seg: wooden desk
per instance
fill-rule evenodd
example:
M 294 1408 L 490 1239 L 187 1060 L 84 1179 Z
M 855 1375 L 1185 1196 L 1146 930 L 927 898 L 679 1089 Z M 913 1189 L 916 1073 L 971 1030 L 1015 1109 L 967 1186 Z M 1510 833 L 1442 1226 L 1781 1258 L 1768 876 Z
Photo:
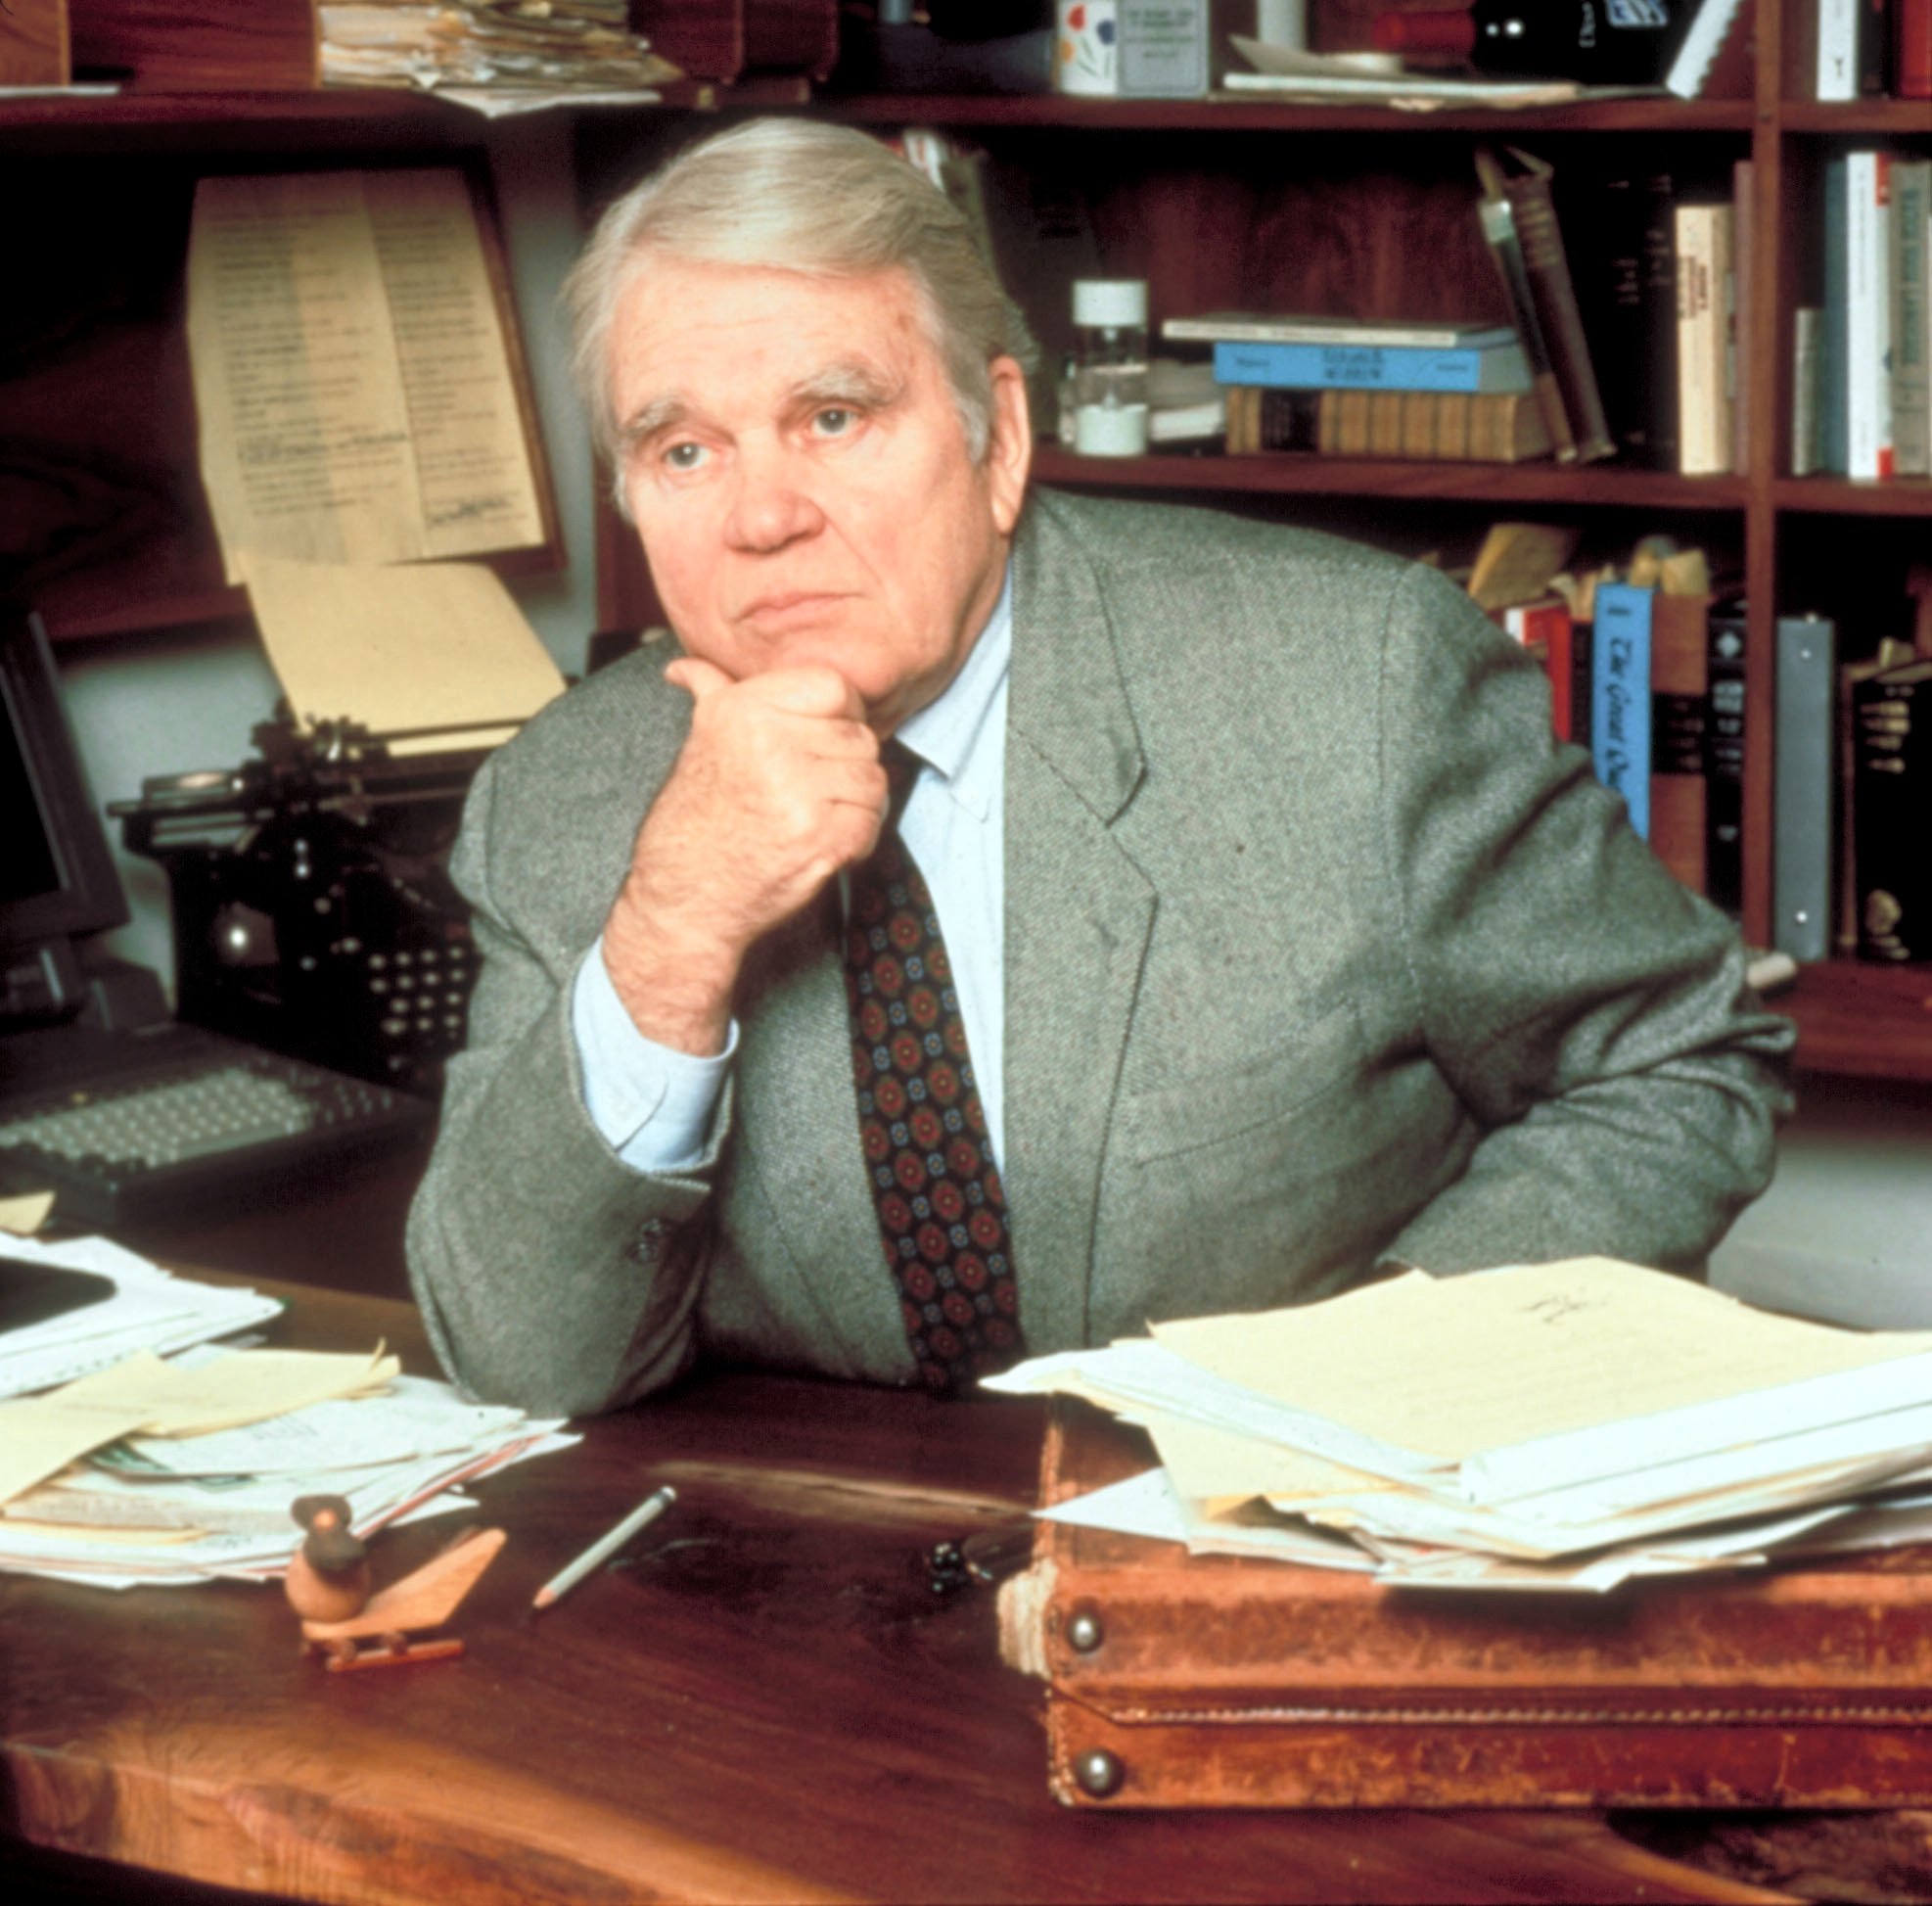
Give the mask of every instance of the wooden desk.
M 335 1901 L 822 1900 L 1759 1900 L 1786 1898 L 1645 1850 L 1597 1815 L 1110 1814 L 1063 1811 L 1047 1798 L 1036 1686 L 997 1663 L 992 1600 L 983 1588 L 936 1599 L 920 1565 L 926 1548 L 1029 1508 L 1042 1417 L 1029 1400 L 940 1406 L 923 1397 L 794 1379 L 727 1373 L 589 1428 L 579 1448 L 518 1466 L 478 1491 L 511 1542 L 457 1619 L 470 1650 L 463 1661 L 337 1676 L 298 1657 L 294 1620 L 276 1591 L 242 1583 L 116 1594 L 0 1576 L 0 1818 L 26 1840 L 230 1886 Z M 324 1347 L 364 1347 L 380 1333 L 417 1370 L 429 1367 L 414 1314 L 392 1302 L 289 1287 L 284 1336 Z M 622 1567 L 593 1576 L 539 1620 L 526 1612 L 536 1586 L 652 1487 L 667 1480 L 681 1496 Z M 445 1536 L 447 1524 L 386 1535 L 375 1549 L 381 1576 L 415 1564 Z

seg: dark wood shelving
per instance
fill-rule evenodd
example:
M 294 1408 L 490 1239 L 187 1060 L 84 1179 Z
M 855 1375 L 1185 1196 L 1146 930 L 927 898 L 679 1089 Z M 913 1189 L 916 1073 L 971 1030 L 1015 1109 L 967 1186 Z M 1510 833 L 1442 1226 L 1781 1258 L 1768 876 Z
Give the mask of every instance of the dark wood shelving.
M 826 115 L 863 124 L 942 123 L 953 127 L 1032 127 L 1112 131 L 1265 131 L 1297 132 L 1364 131 L 1469 133 L 1574 131 L 1751 132 L 1753 105 L 1745 99 L 1680 101 L 1667 96 L 1594 99 L 1557 106 L 1520 109 L 1447 109 L 1420 114 L 1385 106 L 1346 103 L 1316 105 L 1223 95 L 1205 100 L 1109 100 L 1051 95 L 943 97 L 917 94 L 823 95 L 815 104 Z
M 1870 99 L 1844 103 L 1822 103 L 1807 100 L 1782 102 L 1777 116 L 1782 129 L 1792 133 L 1862 136 L 1932 137 L 1932 102 L 1899 99 Z
M 1856 481 L 1834 476 L 1778 479 L 1772 486 L 1772 499 L 1778 508 L 1792 512 L 1881 517 L 1932 517 L 1932 480 L 1913 478 L 1887 482 Z
M 1041 481 L 1076 487 L 1236 494 L 1325 494 L 1544 504 L 1678 510 L 1743 510 L 1749 498 L 1743 478 L 1697 478 L 1610 466 L 1557 467 L 1543 460 L 1513 465 L 1357 458 L 1289 453 L 1234 456 L 1163 454 L 1118 459 L 1080 456 L 1044 443 L 1035 449 L 1035 476 Z
M 1792 1016 L 1799 1028 L 1798 1061 L 1802 1068 L 1817 1072 L 1916 1081 L 1932 1081 L 1932 964 L 1886 965 L 1843 959 L 1801 968 L 1795 984 L 1774 994 L 1767 1002 L 1771 1009 Z

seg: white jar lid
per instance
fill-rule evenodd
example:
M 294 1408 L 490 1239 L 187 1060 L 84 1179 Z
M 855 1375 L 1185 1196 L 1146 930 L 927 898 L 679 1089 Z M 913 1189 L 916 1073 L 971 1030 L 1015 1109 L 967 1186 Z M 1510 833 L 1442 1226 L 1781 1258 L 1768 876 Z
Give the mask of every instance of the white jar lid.
M 1147 323 L 1148 288 L 1145 280 L 1116 280 L 1082 279 L 1073 283 L 1073 314 L 1076 325 L 1108 326 L 1143 326 Z

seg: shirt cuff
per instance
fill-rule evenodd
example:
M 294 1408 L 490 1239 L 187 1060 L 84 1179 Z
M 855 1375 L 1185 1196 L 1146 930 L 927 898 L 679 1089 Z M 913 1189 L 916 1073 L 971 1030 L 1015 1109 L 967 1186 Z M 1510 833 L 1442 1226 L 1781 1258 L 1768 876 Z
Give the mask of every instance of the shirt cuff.
M 585 1109 L 598 1132 L 625 1165 L 638 1173 L 658 1174 L 694 1169 L 703 1159 L 709 1126 L 740 1035 L 733 1019 L 724 1051 L 713 1057 L 696 1056 L 660 1044 L 640 1033 L 617 995 L 604 960 L 601 935 L 578 967 L 573 993 L 572 1025 L 579 1061 Z

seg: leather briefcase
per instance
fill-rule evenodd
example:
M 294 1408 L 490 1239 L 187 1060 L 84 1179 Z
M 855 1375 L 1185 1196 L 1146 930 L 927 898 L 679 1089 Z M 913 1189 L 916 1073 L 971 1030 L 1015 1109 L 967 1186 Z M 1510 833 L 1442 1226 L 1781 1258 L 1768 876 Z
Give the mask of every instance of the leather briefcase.
M 1050 1790 L 1067 1805 L 1380 1807 L 1560 1806 L 1890 1807 L 1932 1804 L 1932 1546 L 1629 1584 L 1604 1596 L 1395 1589 L 1363 1574 L 1235 1557 L 1189 1556 L 1179 1545 L 1040 1521 L 1030 1567 L 1000 1587 L 1001 1652 L 1010 1663 L 1045 1678 Z M 1042 1462 L 1042 1508 L 1151 1466 L 1146 1437 L 1075 1401 L 1055 1399 Z

